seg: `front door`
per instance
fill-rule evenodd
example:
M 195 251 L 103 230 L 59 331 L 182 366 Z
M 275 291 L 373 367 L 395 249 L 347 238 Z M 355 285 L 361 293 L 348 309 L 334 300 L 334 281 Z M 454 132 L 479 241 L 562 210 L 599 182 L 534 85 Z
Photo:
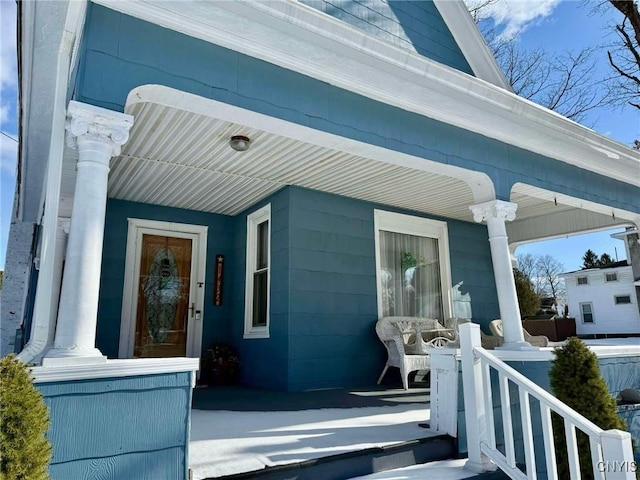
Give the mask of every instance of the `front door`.
M 131 218 L 129 222 L 123 295 L 119 358 L 146 357 L 201 357 L 202 341 L 207 232 L 207 226 L 173 223 Z
M 191 302 L 190 296 L 191 276 L 192 240 L 188 238 L 178 238 L 166 236 L 143 234 L 142 239 L 137 302 L 134 352 L 133 357 L 173 357 L 186 355 L 187 336 Z

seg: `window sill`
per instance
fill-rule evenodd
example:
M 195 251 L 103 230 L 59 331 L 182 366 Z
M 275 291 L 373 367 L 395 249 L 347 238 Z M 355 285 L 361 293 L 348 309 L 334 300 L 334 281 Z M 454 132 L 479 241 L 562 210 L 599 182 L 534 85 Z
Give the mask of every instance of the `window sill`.
M 265 339 L 270 338 L 269 332 L 267 331 L 254 331 L 250 332 L 245 332 L 243 338 L 244 339 Z

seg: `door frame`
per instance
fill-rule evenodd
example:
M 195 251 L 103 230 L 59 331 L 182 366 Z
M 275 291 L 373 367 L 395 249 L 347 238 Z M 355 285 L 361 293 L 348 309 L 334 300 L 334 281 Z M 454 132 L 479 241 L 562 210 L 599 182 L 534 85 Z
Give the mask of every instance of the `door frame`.
M 134 350 L 137 307 L 139 284 L 140 263 L 142 250 L 142 235 L 146 234 L 180 238 L 188 238 L 192 240 L 191 276 L 190 297 L 195 305 L 193 315 L 188 321 L 186 348 L 186 357 L 200 358 L 202 351 L 202 335 L 204 319 L 204 307 L 207 240 L 208 226 L 187 224 L 132 218 L 128 218 L 128 227 L 122 309 L 121 316 L 119 350 L 118 358 L 132 358 Z

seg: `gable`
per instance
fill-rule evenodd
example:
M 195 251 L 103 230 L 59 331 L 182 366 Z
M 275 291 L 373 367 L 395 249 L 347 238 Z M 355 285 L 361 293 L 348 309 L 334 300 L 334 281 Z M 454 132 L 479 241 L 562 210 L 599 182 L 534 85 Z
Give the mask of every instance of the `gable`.
M 303 3 L 378 38 L 473 76 L 475 74 L 433 1 L 393 0 L 299 0 Z

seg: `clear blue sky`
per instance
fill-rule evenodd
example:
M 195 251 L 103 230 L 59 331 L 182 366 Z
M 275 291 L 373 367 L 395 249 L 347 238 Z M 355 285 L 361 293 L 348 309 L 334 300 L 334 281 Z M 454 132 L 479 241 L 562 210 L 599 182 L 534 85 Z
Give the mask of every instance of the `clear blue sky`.
M 588 5 L 580 1 L 536 0 L 529 1 L 515 0 L 500 0 L 495 6 L 494 18 L 499 18 L 506 27 L 520 32 L 519 38 L 524 47 L 540 46 L 555 52 L 602 44 L 612 39 L 606 27 L 616 17 L 604 14 L 593 15 Z M 3 132 L 17 138 L 16 105 L 17 101 L 15 47 L 15 2 L 11 0 L 0 0 L 0 48 L 2 56 L 0 67 L 0 127 Z M 621 260 L 625 256 L 622 242 L 609 237 L 610 232 L 593 234 L 521 246 L 515 253 L 538 253 L 551 254 L 563 263 L 567 271 L 580 268 L 582 256 L 588 247 L 600 254 L 606 252 L 615 258 L 615 248 Z M 0 135 L 0 269 L 4 266 L 7 240 L 15 181 L 15 159 L 18 145 L 4 135 Z M 640 136 L 640 119 L 637 112 L 630 108 L 623 111 L 610 111 L 601 109 L 590 114 L 586 122 L 597 131 L 627 145 Z M 608 68 L 604 51 L 600 51 L 599 63 L 603 73 Z

